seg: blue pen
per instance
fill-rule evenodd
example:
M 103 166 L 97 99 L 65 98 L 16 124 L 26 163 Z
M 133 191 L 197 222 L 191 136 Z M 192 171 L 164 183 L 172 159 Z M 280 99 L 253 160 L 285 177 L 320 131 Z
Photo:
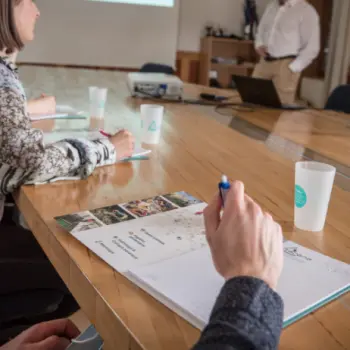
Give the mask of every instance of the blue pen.
M 224 207 L 224 205 L 228 191 L 230 190 L 231 186 L 226 175 L 223 175 L 219 184 L 219 188 L 220 194 L 222 201 L 223 205 Z

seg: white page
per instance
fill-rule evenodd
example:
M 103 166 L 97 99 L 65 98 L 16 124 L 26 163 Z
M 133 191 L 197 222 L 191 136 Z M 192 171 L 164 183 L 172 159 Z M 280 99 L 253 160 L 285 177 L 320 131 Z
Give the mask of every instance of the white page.
M 159 263 L 132 269 L 128 272 L 129 278 L 142 288 L 151 293 L 155 298 L 159 297 L 160 301 L 185 318 L 196 327 L 202 329 L 209 319 L 211 311 L 220 290 L 224 284 L 223 280 L 214 269 L 209 249 L 207 246 L 199 250 Z M 285 306 L 285 323 L 297 315 L 337 292 L 350 286 L 350 266 L 302 247 L 292 242 L 284 242 L 285 258 L 284 269 L 277 290 L 284 300 Z
M 148 155 L 153 151 L 144 149 L 142 147 L 138 147 L 137 149 L 136 147 L 133 153 L 132 157 L 121 159 L 123 160 L 121 161 L 126 160 L 127 160 L 131 158 L 136 158 L 146 156 Z
M 78 110 L 68 105 L 57 105 L 56 108 L 56 113 L 65 113 L 71 115 L 83 115 L 84 113 L 84 111 L 80 110 Z
M 173 207 L 173 210 L 142 218 L 138 218 L 131 212 L 126 209 L 123 204 L 115 207 L 120 211 L 120 207 L 136 218 L 127 221 L 105 226 L 103 222 L 99 220 L 97 210 L 77 214 L 81 216 L 85 214 L 86 218 L 90 217 L 94 219 L 94 224 L 102 226 L 88 230 L 88 224 L 83 222 L 72 229 L 70 233 L 116 270 L 120 272 L 125 272 L 134 267 L 146 265 L 184 254 L 201 248 L 206 245 L 206 238 L 204 232 L 203 216 L 196 215 L 197 211 L 202 211 L 206 205 L 205 203 L 197 204 L 184 208 L 179 208 L 175 205 L 170 203 Z M 100 210 L 106 210 L 105 207 Z
M 29 116 L 31 121 L 36 121 L 52 119 L 64 119 L 68 118 L 73 119 L 74 116 L 80 118 L 78 119 L 83 118 L 84 112 L 82 111 L 77 110 L 70 106 L 66 105 L 57 105 L 56 108 L 56 113 L 50 114 L 32 114 Z
M 30 116 L 30 120 L 33 121 L 37 121 L 53 119 L 64 119 L 68 118 L 68 114 L 64 113 L 56 113 L 54 114 L 31 114 Z

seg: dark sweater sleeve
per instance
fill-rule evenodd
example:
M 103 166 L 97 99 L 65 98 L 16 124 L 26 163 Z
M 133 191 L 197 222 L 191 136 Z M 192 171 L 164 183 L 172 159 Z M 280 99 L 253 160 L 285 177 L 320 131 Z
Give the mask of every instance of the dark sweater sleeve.
M 277 349 L 283 323 L 283 302 L 280 296 L 276 293 L 264 282 L 258 279 L 247 277 L 239 277 L 228 281 L 224 286 L 217 300 L 211 315 L 209 323 L 202 333 L 199 341 L 192 350 L 268 350 Z

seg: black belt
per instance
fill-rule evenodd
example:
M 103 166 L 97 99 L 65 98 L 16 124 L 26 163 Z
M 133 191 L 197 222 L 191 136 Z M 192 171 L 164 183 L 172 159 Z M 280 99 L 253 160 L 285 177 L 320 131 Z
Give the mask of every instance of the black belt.
M 295 55 L 291 55 L 279 57 L 275 57 L 268 55 L 264 57 L 265 61 L 270 62 L 282 60 L 289 59 L 294 59 L 298 57 Z

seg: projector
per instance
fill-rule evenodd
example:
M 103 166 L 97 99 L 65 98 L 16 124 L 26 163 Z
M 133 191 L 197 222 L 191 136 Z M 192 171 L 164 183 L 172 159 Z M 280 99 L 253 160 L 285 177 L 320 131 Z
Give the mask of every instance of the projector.
M 148 97 L 169 99 L 178 100 L 182 99 L 183 89 L 183 83 L 177 76 L 169 75 L 161 73 L 146 73 L 134 72 L 128 74 L 127 81 L 128 87 L 133 97 Z

